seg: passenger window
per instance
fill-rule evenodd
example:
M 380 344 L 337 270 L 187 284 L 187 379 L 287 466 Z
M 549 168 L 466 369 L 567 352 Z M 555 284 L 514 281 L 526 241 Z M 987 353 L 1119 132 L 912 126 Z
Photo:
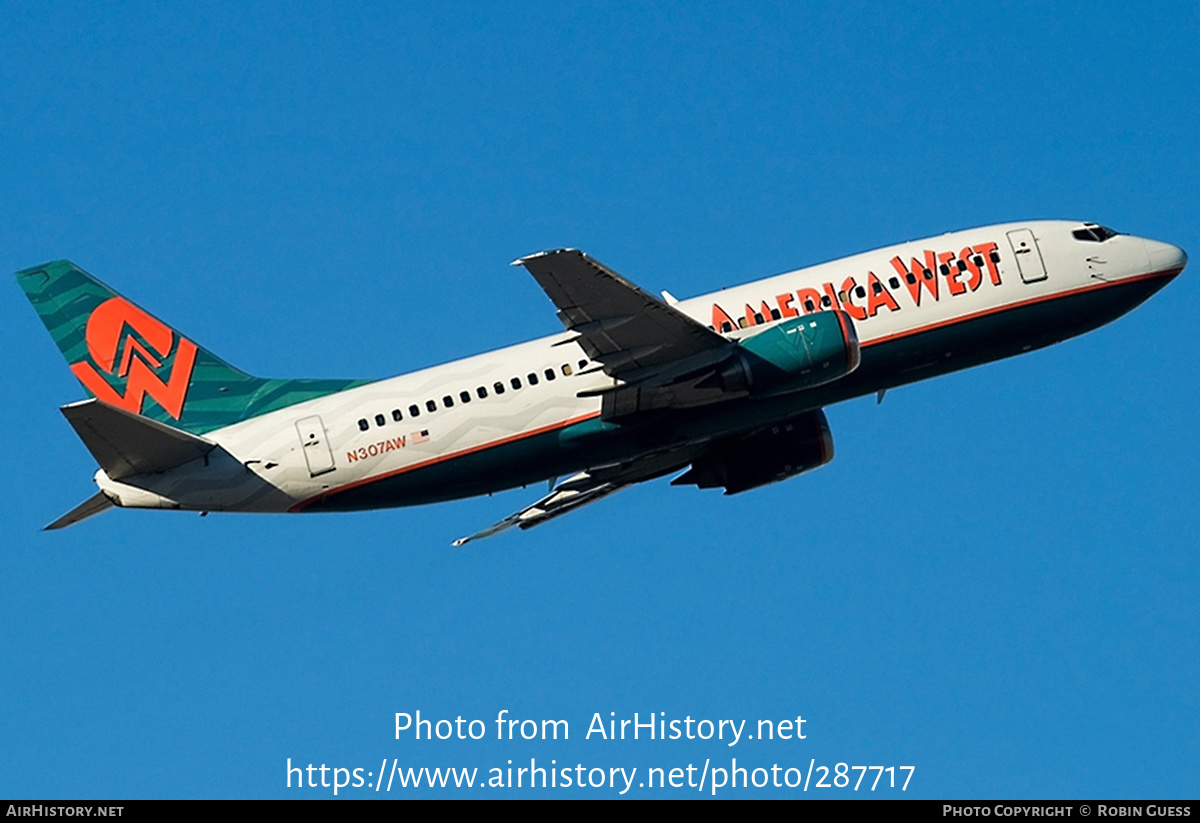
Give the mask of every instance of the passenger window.
M 866 297 L 866 288 L 860 285 L 856 287 L 854 291 L 857 296 L 861 299 Z
M 942 264 L 939 268 L 939 270 L 943 276 L 947 276 L 949 273 L 949 266 L 946 264 Z
M 780 320 L 782 315 L 778 308 L 772 308 L 770 312 L 772 319 L 776 321 Z
M 419 407 L 414 404 L 409 406 L 409 413 L 410 417 L 418 417 L 420 413 Z
M 965 272 L 968 268 L 966 262 L 960 259 L 956 264 L 957 267 L 960 272 Z
M 443 396 L 443 404 L 445 408 L 449 408 L 453 407 L 454 403 L 453 398 L 449 395 Z
M 910 272 L 905 277 L 906 281 L 910 284 L 915 284 L 917 281 L 916 277 Z
M 551 368 L 544 369 L 544 373 L 546 380 L 551 381 L 556 380 L 556 375 L 555 371 Z
M 739 328 L 744 329 L 747 327 L 747 321 L 745 317 L 739 317 L 737 322 Z
M 527 376 L 527 380 L 530 385 L 538 385 L 539 379 L 536 373 L 529 373 Z
M 892 277 L 889 281 L 889 285 L 890 285 L 892 289 L 898 289 L 900 286 L 900 282 L 896 277 Z
M 369 430 L 369 422 L 364 418 L 358 420 L 358 426 L 360 430 L 365 431 Z
M 933 272 L 927 268 L 923 268 L 923 274 L 926 279 L 932 280 L 934 277 Z
M 462 403 L 470 403 L 471 399 L 470 393 L 467 391 L 462 391 L 459 396 Z
M 493 390 L 497 395 L 501 395 L 505 392 L 505 388 L 503 382 L 496 382 L 493 386 Z
M 871 284 L 873 293 L 878 296 L 883 290 L 882 284 L 876 281 Z
M 431 399 L 426 401 L 425 405 L 428 411 L 432 412 L 436 411 L 437 406 L 434 400 Z
M 733 330 L 733 326 L 731 322 L 726 321 L 722 323 L 721 330 L 724 333 L 728 333 Z
M 374 419 L 377 426 L 381 427 L 385 425 L 386 419 L 383 414 L 377 414 Z
M 403 418 L 401 410 L 397 408 L 392 410 L 392 416 L 393 420 L 398 422 L 402 420 Z
M 482 386 L 478 386 L 476 391 L 477 395 L 480 399 L 485 399 L 488 393 L 486 387 Z
M 828 295 L 824 295 L 821 299 L 821 305 L 826 308 L 831 308 L 831 300 Z
M 514 377 L 510 381 L 511 384 L 514 390 L 519 389 L 523 386 L 522 385 L 519 377 Z
M 578 361 L 578 366 L 580 370 L 583 370 L 586 366 L 588 362 L 587 360 L 582 360 Z
M 563 364 L 561 367 L 562 374 L 565 376 L 570 376 L 573 372 L 571 366 L 568 364 Z
M 765 323 L 763 313 L 754 313 L 754 319 L 756 325 Z
M 815 305 L 811 298 L 806 298 L 804 305 L 806 309 L 810 313 L 815 311 Z

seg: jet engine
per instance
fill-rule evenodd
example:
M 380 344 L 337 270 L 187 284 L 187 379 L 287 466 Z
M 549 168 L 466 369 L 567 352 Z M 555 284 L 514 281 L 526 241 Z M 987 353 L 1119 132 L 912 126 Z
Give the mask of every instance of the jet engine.
M 693 462 L 689 471 L 672 481 L 672 485 L 695 485 L 701 488 L 724 487 L 727 495 L 733 494 L 792 477 L 819 467 L 831 461 L 834 453 L 832 438 L 824 413 L 819 409 L 768 427 L 744 437 L 716 442 L 703 454 Z
M 732 357 L 720 364 L 712 380 L 726 392 L 744 392 L 757 395 L 806 389 L 828 383 L 854 371 L 860 363 L 859 343 L 851 319 L 844 311 L 833 310 L 805 315 L 776 324 L 764 331 L 741 340 Z

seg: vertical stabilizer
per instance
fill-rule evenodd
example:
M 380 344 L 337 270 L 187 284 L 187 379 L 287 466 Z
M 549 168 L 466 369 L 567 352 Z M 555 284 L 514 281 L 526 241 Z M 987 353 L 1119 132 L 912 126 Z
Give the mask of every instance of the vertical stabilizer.
M 255 377 L 235 368 L 68 261 L 57 261 L 17 272 L 18 281 L 74 373 L 89 394 L 107 404 L 197 435 L 250 417 L 367 382 L 348 380 L 275 380 Z

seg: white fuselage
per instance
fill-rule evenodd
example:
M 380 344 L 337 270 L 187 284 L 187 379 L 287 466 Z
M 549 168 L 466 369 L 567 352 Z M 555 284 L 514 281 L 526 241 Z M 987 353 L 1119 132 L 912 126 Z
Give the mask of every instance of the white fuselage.
M 674 307 L 733 340 L 753 335 L 775 321 L 836 306 L 854 317 L 866 378 L 796 394 L 790 403 L 775 398 L 756 413 L 754 398 L 726 401 L 704 437 L 720 436 L 714 425 L 733 433 L 814 407 L 1041 346 L 1094 327 L 1132 308 L 1181 269 L 1187 258 L 1176 247 L 1123 234 L 1097 241 L 1073 237 L 1082 224 L 1063 221 L 1033 221 L 972 229 L 868 252 L 678 302 Z M 238 511 L 298 511 L 403 474 L 415 484 L 425 469 L 559 432 L 600 417 L 601 401 L 578 393 L 613 385 L 613 380 L 563 333 L 383 380 L 267 413 L 206 434 L 222 448 L 212 455 L 158 475 L 143 475 L 115 482 L 99 471 L 96 478 L 100 488 L 126 506 Z M 488 481 L 488 489 L 510 487 L 570 470 L 584 470 L 613 454 L 583 446 L 545 458 L 534 452 L 511 452 L 520 464 Z M 1124 285 L 1126 296 L 1109 302 L 1095 319 L 1080 318 L 1056 330 L 1030 327 L 1032 314 L 1019 311 L 1093 293 L 1117 294 Z M 434 481 L 448 487 L 424 490 L 416 499 L 393 499 L 386 506 L 479 494 L 480 485 L 463 481 L 457 490 L 443 470 Z M 988 353 L 972 357 L 971 321 L 987 319 Z M 997 345 L 997 331 L 1011 335 L 1010 344 Z M 962 330 L 951 339 L 932 332 Z M 886 362 L 872 355 L 887 350 Z M 1077 302 L 1081 312 L 1094 304 Z

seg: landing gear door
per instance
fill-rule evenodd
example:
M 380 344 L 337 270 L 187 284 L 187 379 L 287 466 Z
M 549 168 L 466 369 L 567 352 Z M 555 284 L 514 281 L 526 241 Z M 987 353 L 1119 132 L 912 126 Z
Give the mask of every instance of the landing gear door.
M 321 419 L 317 414 L 297 421 L 296 426 L 310 474 L 314 477 L 333 470 L 335 467 L 332 453 L 328 443 L 325 430 Z
M 1023 282 L 1031 283 L 1047 279 L 1047 273 L 1037 244 L 1032 231 L 1028 229 L 1018 229 L 1007 233 L 1009 241 L 1015 255 Z

